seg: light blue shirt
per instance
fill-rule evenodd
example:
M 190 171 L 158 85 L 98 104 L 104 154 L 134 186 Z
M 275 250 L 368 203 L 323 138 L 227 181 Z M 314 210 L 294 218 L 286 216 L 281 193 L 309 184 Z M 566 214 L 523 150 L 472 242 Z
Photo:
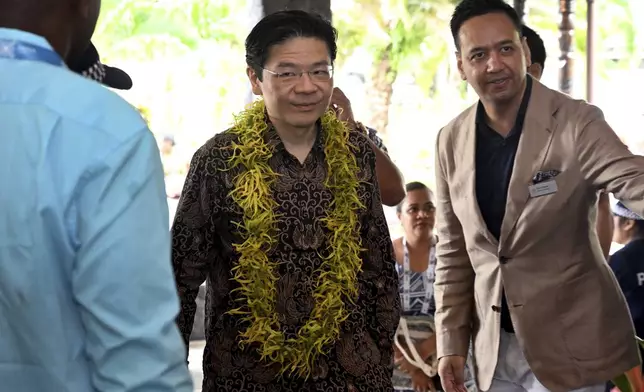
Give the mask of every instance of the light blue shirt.
M 174 323 L 179 307 L 170 259 L 170 238 L 162 167 L 155 139 L 136 110 L 111 91 L 64 68 L 37 61 L 0 58 L 0 392 L 90 392 L 94 391 L 131 392 L 193 392 L 185 357 L 185 347 Z M 51 49 L 46 39 L 19 31 L 0 28 L 0 39 L 14 39 Z

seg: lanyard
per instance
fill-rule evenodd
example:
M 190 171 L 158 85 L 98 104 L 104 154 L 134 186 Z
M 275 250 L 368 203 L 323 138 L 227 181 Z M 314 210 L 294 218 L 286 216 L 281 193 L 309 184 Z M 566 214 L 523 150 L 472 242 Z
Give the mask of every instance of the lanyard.
M 435 276 L 435 245 L 430 250 L 428 265 L 426 272 L 422 274 L 424 290 L 425 290 L 425 296 L 422 307 L 422 313 L 426 314 L 429 313 L 429 309 L 432 297 L 433 297 L 433 284 Z M 404 261 L 403 282 L 403 291 L 402 295 L 403 299 L 403 306 L 405 311 L 409 311 L 411 304 L 410 292 L 411 288 L 410 276 L 411 272 L 410 265 L 410 259 L 406 240 L 403 236 Z
M 54 51 L 40 46 L 21 41 L 0 38 L 0 58 L 35 61 L 47 63 L 56 66 L 65 66 L 65 64 L 61 57 Z

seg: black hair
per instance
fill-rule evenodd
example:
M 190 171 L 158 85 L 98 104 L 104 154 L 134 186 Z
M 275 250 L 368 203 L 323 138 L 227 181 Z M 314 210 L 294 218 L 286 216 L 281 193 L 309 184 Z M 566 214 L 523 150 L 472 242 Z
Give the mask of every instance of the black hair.
M 405 192 L 408 193 L 412 191 L 421 190 L 429 190 L 429 188 L 424 184 L 420 182 L 414 181 L 415 182 L 410 182 L 406 184 L 405 188 Z M 406 197 L 396 206 L 396 210 L 398 213 L 402 212 L 402 206 L 405 201 Z
M 636 236 L 640 236 L 644 235 L 644 220 L 638 220 L 625 217 L 621 216 L 618 216 L 618 220 L 620 225 L 623 225 L 632 220 L 634 223 L 634 235 Z
M 262 80 L 262 69 L 268 59 L 269 51 L 273 46 L 281 44 L 290 39 L 299 37 L 318 38 L 326 43 L 332 63 L 336 60 L 337 52 L 337 31 L 328 20 L 319 15 L 299 10 L 285 10 L 268 15 L 258 22 L 246 38 L 245 44 L 247 65 L 254 70 L 258 78 Z
M 518 33 L 521 34 L 522 26 L 521 19 L 514 8 L 512 7 L 503 0 L 462 0 L 456 7 L 451 17 L 450 24 L 451 31 L 457 50 L 460 50 L 460 43 L 458 37 L 462 25 L 469 20 L 475 17 L 485 15 L 492 13 L 501 13 L 506 15 L 512 22 L 515 26 Z
M 522 30 L 522 35 L 526 38 L 527 44 L 530 50 L 532 63 L 540 64 L 542 68 L 545 68 L 545 63 L 547 55 L 544 43 L 542 39 L 536 31 L 525 25 L 523 25 Z
M 636 235 L 644 235 L 644 220 L 635 220 L 635 227 Z

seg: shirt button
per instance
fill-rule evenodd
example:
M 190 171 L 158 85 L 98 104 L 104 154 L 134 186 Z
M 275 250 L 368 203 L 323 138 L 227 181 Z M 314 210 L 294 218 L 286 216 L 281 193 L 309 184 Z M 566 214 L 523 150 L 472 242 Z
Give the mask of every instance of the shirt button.
M 492 306 L 492 310 L 495 312 L 501 313 L 499 312 L 501 312 L 501 308 L 499 306 L 493 305 Z

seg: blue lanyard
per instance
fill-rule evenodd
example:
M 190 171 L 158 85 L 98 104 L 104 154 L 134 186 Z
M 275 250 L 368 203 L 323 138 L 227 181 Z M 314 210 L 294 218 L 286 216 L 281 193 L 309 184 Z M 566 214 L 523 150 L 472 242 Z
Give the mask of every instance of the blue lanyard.
M 65 64 L 61 57 L 54 51 L 40 46 L 21 41 L 5 39 L 0 39 L 0 58 L 10 59 L 25 60 L 44 62 L 56 66 L 65 66 Z

